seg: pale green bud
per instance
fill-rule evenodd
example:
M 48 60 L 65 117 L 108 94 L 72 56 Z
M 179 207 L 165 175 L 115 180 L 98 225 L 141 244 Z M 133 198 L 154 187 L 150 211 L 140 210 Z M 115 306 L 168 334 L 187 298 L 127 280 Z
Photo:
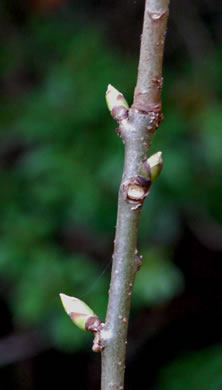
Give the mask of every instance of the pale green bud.
M 145 177 L 145 178 L 149 178 L 151 181 L 151 169 L 147 158 L 147 160 L 140 164 L 138 173 L 140 174 L 138 175 Z
M 110 84 L 109 84 L 105 95 L 108 108 L 112 116 L 115 120 L 119 122 L 128 117 L 128 111 L 129 107 L 127 102 L 122 93 L 121 93 L 115 88 Z
M 98 328 L 101 323 L 100 319 L 96 316 L 92 309 L 89 306 L 79 299 L 74 297 L 71 297 L 61 293 L 60 296 L 64 309 L 71 319 L 76 326 L 83 330 L 87 330 L 93 332 L 97 332 Z
M 151 180 L 152 182 L 156 180 L 156 179 L 159 175 L 162 169 L 163 163 L 162 156 L 162 152 L 159 151 L 151 156 L 147 159 L 147 162 L 150 167 L 151 175 Z

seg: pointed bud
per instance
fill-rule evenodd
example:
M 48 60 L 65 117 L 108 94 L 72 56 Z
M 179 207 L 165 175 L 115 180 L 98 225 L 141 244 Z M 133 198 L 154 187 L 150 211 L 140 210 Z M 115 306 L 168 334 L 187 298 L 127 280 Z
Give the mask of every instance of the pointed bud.
M 91 308 L 82 301 L 76 298 L 72 297 L 66 295 L 61 293 L 60 296 L 64 309 L 71 319 L 76 326 L 83 330 L 87 330 L 91 332 L 97 332 L 99 327 L 101 323 L 100 319 L 95 315 Z
M 162 152 L 158 152 L 152 155 L 152 156 L 148 158 L 147 163 L 149 164 L 151 172 L 151 180 L 152 182 L 156 180 L 156 179 L 159 175 L 162 169 L 163 163 L 162 156 Z
M 127 102 L 122 93 L 121 93 L 115 88 L 110 84 L 109 84 L 105 95 L 108 108 L 113 118 L 114 119 L 119 122 L 128 117 L 128 111 L 129 107 Z
M 139 172 L 138 170 L 139 175 L 144 177 L 147 178 L 151 179 L 151 169 L 147 158 L 147 160 L 142 163 L 141 164 L 139 168 Z

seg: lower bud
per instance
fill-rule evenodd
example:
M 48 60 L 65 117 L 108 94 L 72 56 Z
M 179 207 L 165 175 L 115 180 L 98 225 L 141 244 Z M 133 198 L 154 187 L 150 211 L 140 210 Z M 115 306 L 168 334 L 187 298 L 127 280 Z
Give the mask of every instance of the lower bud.
M 94 333 L 97 332 L 101 323 L 100 319 L 94 313 L 91 308 L 82 301 L 76 298 L 68 296 L 64 294 L 60 294 L 60 296 L 64 309 L 71 319 L 76 326 L 83 330 L 86 330 Z

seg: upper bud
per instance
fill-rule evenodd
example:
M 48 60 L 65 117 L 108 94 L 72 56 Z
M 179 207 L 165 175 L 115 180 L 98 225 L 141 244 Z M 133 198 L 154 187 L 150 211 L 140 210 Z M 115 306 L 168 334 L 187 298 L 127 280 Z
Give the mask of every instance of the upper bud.
M 60 296 L 64 309 L 71 319 L 76 326 L 83 330 L 87 330 L 91 332 L 97 332 L 99 327 L 101 323 L 100 319 L 95 315 L 91 308 L 82 301 L 76 298 L 72 297 L 66 295 L 61 293 Z
M 163 163 L 162 156 L 162 152 L 159 151 L 151 156 L 147 159 L 147 163 L 149 164 L 151 173 L 151 181 L 153 182 L 159 175 L 162 169 Z
M 112 116 L 115 120 L 119 122 L 128 117 L 128 111 L 129 107 L 127 102 L 122 93 L 121 93 L 115 88 L 110 84 L 109 84 L 105 95 L 106 99 L 107 105 Z

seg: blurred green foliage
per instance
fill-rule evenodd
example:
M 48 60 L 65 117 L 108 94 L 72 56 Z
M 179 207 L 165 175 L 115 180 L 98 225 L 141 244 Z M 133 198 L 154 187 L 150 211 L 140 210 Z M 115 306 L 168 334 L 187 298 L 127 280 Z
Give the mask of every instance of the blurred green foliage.
M 66 246 L 61 238 L 69 227 L 74 229 L 73 235 L 80 230 L 91 232 L 94 241 L 112 240 L 116 216 L 116 205 L 123 160 L 123 145 L 114 130 L 115 126 L 106 108 L 104 96 L 107 84 L 111 82 L 131 101 L 136 78 L 137 62 L 108 47 L 100 32 L 89 26 L 85 29 L 60 21 L 59 28 L 56 19 L 38 18 L 27 24 L 25 32 L 21 31 L 7 37 L 1 46 L 0 67 L 1 80 L 4 87 L 1 91 L 0 116 L 1 120 L 0 175 L 1 186 L 0 199 L 1 220 L 0 261 L 0 278 L 6 282 L 3 293 L 9 305 L 15 326 L 21 329 L 31 326 L 42 327 L 56 345 L 62 348 L 81 348 L 89 336 L 75 328 L 63 311 L 58 295 L 62 292 L 84 299 L 103 319 L 105 314 L 109 277 L 107 273 L 98 279 L 102 269 L 94 255 L 88 254 L 87 243 L 85 256 Z M 183 280 L 181 273 L 172 263 L 169 248 L 180 236 L 181 212 L 195 212 L 215 218 L 220 222 L 222 217 L 221 187 L 222 174 L 221 133 L 222 111 L 219 101 L 222 85 L 211 89 L 212 77 L 222 77 L 222 70 L 216 58 L 210 65 L 214 70 L 214 75 L 208 76 L 206 67 L 199 76 L 204 78 L 204 83 L 197 84 L 196 79 L 190 69 L 178 72 L 178 77 L 166 71 L 164 89 L 163 106 L 166 119 L 153 140 L 152 152 L 163 150 L 164 168 L 159 180 L 154 184 L 143 211 L 140 236 L 140 247 L 144 249 L 144 266 L 138 274 L 135 288 L 134 307 L 142 307 L 166 302 L 182 290 Z M 32 74 L 31 82 L 22 80 L 22 73 Z M 147 250 L 151 243 L 153 250 Z
M 182 290 L 183 286 L 183 279 L 181 274 L 179 270 L 174 266 L 172 264 L 166 254 L 167 253 L 161 253 L 157 250 L 148 249 L 150 250 L 145 251 L 143 259 L 143 265 L 142 272 L 138 273 L 136 278 L 133 296 L 133 304 L 137 307 L 148 305 L 159 305 L 166 302 L 171 299 Z
M 222 378 L 221 374 L 222 370 L 222 349 L 221 345 L 206 348 L 197 352 L 193 352 L 187 353 L 187 355 L 176 360 L 163 369 L 160 376 L 158 390 L 164 390 L 220 390 L 222 387 Z

